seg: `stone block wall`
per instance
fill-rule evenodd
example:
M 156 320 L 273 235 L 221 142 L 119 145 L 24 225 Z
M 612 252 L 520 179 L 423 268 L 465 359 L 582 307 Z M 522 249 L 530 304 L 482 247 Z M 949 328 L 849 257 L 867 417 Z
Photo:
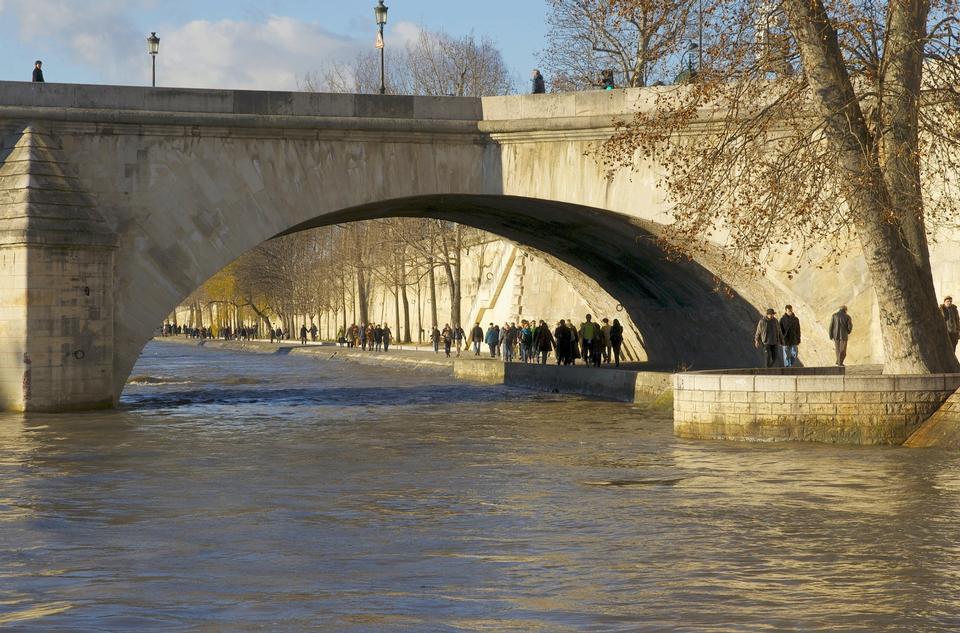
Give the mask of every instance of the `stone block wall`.
M 24 355 L 23 402 L 25 411 L 56 411 L 79 410 L 114 406 L 113 389 L 113 251 L 109 249 L 30 246 L 26 328 L 30 329 Z
M 22 410 L 23 402 L 25 374 L 24 357 L 26 350 L 27 308 L 27 290 L 26 277 L 28 253 L 25 245 L 0 247 L 0 408 Z
M 709 372 L 678 374 L 674 376 L 674 430 L 676 435 L 683 438 L 749 441 L 807 441 L 867 445 L 900 445 L 960 387 L 960 374 L 944 374 L 917 376 L 857 375 L 836 374 L 835 368 L 823 368 L 834 371 L 834 375 L 812 371 L 800 371 L 791 376 L 782 370 L 771 375 L 755 369 L 753 373 Z

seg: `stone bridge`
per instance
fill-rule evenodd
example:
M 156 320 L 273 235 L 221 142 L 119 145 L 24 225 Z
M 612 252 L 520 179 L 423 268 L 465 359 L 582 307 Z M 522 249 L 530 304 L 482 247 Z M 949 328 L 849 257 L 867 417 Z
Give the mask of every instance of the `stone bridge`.
M 654 239 L 670 214 L 651 164 L 609 180 L 588 151 L 611 132 L 613 120 L 640 108 L 652 89 L 475 99 L 171 89 L 0 82 L 0 407 L 15 410 L 60 411 L 114 405 L 141 350 L 163 318 L 195 288 L 240 255 L 273 236 L 320 225 L 389 216 L 421 216 L 448 219 L 481 228 L 553 255 L 581 272 L 577 284 L 601 287 L 620 302 L 639 332 L 651 367 L 674 369 L 680 365 L 701 369 L 753 365 L 752 332 L 759 308 L 793 302 L 805 324 L 804 354 L 808 361 L 826 360 L 824 325 L 839 302 L 850 304 L 861 337 L 852 347 L 854 360 L 876 361 L 874 299 L 860 259 L 851 255 L 836 268 L 788 281 L 785 277 L 733 278 L 717 264 L 716 247 L 706 243 L 692 262 L 667 258 Z

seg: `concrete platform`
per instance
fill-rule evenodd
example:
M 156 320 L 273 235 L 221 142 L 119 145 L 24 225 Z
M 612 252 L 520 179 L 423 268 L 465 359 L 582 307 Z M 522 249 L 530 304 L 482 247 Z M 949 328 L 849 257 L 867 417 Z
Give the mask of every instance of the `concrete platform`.
M 960 374 L 906 375 L 885 375 L 875 371 L 846 372 L 836 367 L 810 367 L 787 370 L 727 370 L 677 374 L 674 378 L 674 429 L 677 436 L 688 438 L 748 441 L 806 441 L 863 445 L 902 445 L 929 419 L 936 414 L 960 386 Z M 956 423 L 960 416 L 951 410 L 951 417 L 943 413 L 944 423 L 940 431 L 929 430 L 925 437 L 960 438 Z M 910 446 L 927 445 L 918 435 Z

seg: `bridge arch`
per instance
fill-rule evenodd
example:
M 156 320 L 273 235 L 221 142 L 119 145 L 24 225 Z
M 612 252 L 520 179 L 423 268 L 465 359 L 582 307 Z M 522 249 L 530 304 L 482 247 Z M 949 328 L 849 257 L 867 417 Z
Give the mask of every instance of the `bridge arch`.
M 481 229 L 555 257 L 583 275 L 582 284 L 598 286 L 619 302 L 640 333 L 650 369 L 670 370 L 680 367 L 712 368 L 749 365 L 756 360 L 751 346 L 752 327 L 759 315 L 755 307 L 738 294 L 718 292 L 716 275 L 697 262 L 672 258 L 661 247 L 656 238 L 658 227 L 648 222 L 600 209 L 556 201 L 492 194 L 436 194 L 381 200 L 323 214 L 287 228 L 271 238 L 329 225 L 394 217 L 427 217 L 455 222 Z M 194 281 L 181 286 L 175 303 L 168 302 L 148 320 L 139 324 L 136 341 L 120 374 L 124 382 L 140 352 L 159 322 L 199 285 Z M 224 252 L 207 262 L 204 274 L 214 274 L 235 259 Z M 141 291 L 132 287 L 127 296 L 118 297 L 119 305 L 139 303 Z
M 392 216 L 431 216 L 481 228 L 552 255 L 596 282 L 622 304 L 643 336 L 649 363 L 662 368 L 752 365 L 752 328 L 759 305 L 777 294 L 764 287 L 747 296 L 715 293 L 719 272 L 694 261 L 671 261 L 655 241 L 665 208 L 653 174 L 610 182 L 586 151 L 621 106 L 600 92 L 538 101 L 519 97 L 496 101 L 465 99 L 39 85 L 0 82 L 0 207 L 0 235 L 12 256 L 1 261 L 0 278 L 24 279 L 8 285 L 12 302 L 23 283 L 56 298 L 50 306 L 30 306 L 22 318 L 28 327 L 0 380 L 0 397 L 11 407 L 57 410 L 115 401 L 156 324 L 203 282 L 238 257 L 271 237 L 320 225 Z M 33 276 L 18 266 L 26 255 L 34 269 L 56 269 L 59 277 Z M 516 111 L 523 121 L 490 122 Z M 95 401 L 80 400 L 98 389 Z M 55 321 L 65 311 L 81 313 Z M 50 332 L 30 328 L 41 322 Z

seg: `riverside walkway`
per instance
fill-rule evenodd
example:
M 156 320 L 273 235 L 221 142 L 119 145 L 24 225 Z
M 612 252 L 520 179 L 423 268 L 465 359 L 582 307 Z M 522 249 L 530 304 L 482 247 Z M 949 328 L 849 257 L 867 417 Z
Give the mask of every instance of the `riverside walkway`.
M 441 372 L 465 381 L 489 384 L 499 384 L 538 391 L 584 395 L 611 401 L 653 403 L 665 407 L 672 406 L 671 373 L 640 370 L 639 363 L 633 365 L 591 367 L 585 365 L 559 366 L 552 362 L 545 365 L 530 363 L 505 363 L 499 359 L 491 359 L 486 352 L 476 357 L 472 351 L 461 351 L 461 356 L 446 357 L 443 352 L 434 353 L 431 346 L 392 346 L 389 352 L 373 352 L 339 346 L 329 342 L 308 342 L 305 346 L 296 341 L 271 342 L 267 340 L 229 341 L 214 339 L 201 340 L 178 337 L 157 337 L 156 342 L 187 345 L 263 354 L 288 354 L 313 356 L 320 360 L 352 362 L 375 366 Z

